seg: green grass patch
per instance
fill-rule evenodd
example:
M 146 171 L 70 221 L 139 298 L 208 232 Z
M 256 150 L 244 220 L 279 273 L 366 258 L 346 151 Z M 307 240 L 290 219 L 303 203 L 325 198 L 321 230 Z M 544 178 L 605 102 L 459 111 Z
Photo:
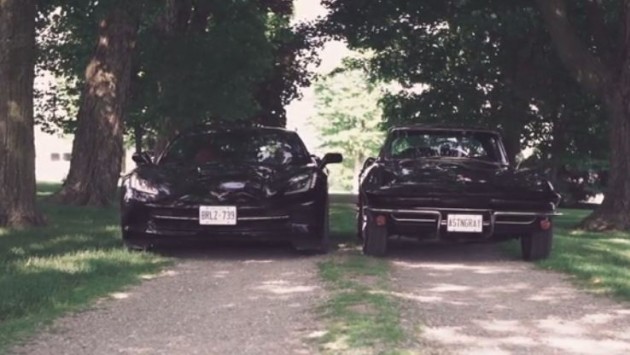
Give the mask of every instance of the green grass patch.
M 588 232 L 574 229 L 578 222 L 588 215 L 591 211 L 579 210 L 561 210 L 564 215 L 556 218 L 553 252 L 550 258 L 536 264 L 543 268 L 565 272 L 575 276 L 578 283 L 597 293 L 611 295 L 626 300 L 630 300 L 630 233 L 618 232 L 606 232 L 602 233 Z M 512 254 L 520 253 L 518 243 L 509 243 L 508 248 Z
M 319 264 L 320 275 L 326 283 L 331 295 L 329 299 L 320 309 L 329 326 L 327 333 L 320 339 L 322 350 L 330 353 L 359 351 L 366 348 L 371 353 L 395 353 L 398 345 L 404 340 L 404 332 L 400 323 L 400 312 L 397 304 L 389 292 L 389 265 L 387 261 L 363 256 L 357 251 L 355 227 L 354 207 L 346 206 L 335 206 L 331 211 L 332 234 L 337 242 L 345 245 L 341 251 Z
M 55 318 L 67 312 L 81 309 L 94 300 L 120 290 L 125 286 L 139 281 L 141 275 L 154 273 L 171 261 L 149 253 L 129 253 L 121 245 L 118 210 L 114 208 L 108 209 L 82 208 L 54 205 L 43 201 L 39 204 L 48 218 L 47 227 L 22 230 L 0 229 L 0 353 L 6 351 L 10 345 L 32 334 L 39 327 L 49 323 Z M 42 185 L 39 189 L 40 196 L 46 196 L 59 187 L 54 185 Z

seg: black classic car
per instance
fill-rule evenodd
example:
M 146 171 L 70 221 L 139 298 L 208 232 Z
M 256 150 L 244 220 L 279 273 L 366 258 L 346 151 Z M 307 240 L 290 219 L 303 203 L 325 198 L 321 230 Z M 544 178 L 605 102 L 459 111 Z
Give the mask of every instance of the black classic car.
M 513 238 L 520 238 L 523 259 L 536 260 L 548 257 L 552 248 L 553 230 L 552 217 L 557 214 L 556 207 L 560 200 L 560 196 L 543 176 L 533 171 L 521 170 L 510 164 L 500 134 L 491 130 L 415 126 L 411 127 L 397 127 L 390 130 L 378 157 L 367 159 L 360 175 L 358 222 L 359 236 L 362 240 L 364 253 L 375 256 L 386 255 L 388 240 L 391 236 L 415 237 L 424 240 L 457 241 L 463 242 L 498 241 Z
M 198 127 L 177 136 L 155 160 L 147 152 L 133 155 L 138 167 L 123 179 L 121 201 L 121 223 L 124 243 L 131 249 L 145 249 L 154 245 L 192 240 L 247 239 L 290 241 L 298 250 L 325 251 L 328 243 L 328 181 L 326 164 L 342 162 L 342 155 L 333 153 L 328 154 L 321 159 L 311 155 L 297 133 L 278 128 L 250 127 L 218 128 Z

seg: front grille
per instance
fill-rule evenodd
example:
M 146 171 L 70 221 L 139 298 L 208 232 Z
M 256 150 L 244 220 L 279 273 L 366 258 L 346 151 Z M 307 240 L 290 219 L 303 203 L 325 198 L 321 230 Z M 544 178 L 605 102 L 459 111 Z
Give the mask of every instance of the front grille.
M 241 227 L 247 228 L 253 225 L 263 228 L 267 226 L 277 226 L 284 225 L 290 220 L 290 216 L 280 211 L 271 211 L 259 208 L 249 208 L 245 207 L 237 209 L 237 226 L 201 226 L 199 223 L 199 207 L 173 208 L 158 207 L 151 209 L 149 214 L 152 224 L 156 229 L 165 230 L 180 230 L 184 231 L 193 230 L 197 230 L 205 228 L 220 229 L 237 229 Z
M 409 212 L 402 211 L 396 212 L 391 214 L 391 218 L 396 222 L 405 223 L 430 223 L 434 224 L 438 223 L 439 218 L 439 214 L 427 212 L 415 212 L 411 213 Z

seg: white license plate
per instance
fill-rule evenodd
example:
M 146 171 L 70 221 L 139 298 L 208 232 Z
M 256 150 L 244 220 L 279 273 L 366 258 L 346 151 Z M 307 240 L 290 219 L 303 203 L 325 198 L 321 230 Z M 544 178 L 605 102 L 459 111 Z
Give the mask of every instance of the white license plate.
M 199 211 L 199 221 L 200 225 L 237 225 L 237 208 L 234 206 L 200 206 Z
M 451 214 L 449 214 L 447 220 L 447 232 L 464 232 L 481 233 L 483 230 L 483 215 Z

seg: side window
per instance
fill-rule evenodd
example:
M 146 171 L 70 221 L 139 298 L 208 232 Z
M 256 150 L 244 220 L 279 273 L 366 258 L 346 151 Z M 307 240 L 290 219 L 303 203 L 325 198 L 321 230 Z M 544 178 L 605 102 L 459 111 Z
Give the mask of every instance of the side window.
M 60 154 L 58 153 L 51 153 L 50 157 L 51 161 L 56 162 L 60 160 Z

